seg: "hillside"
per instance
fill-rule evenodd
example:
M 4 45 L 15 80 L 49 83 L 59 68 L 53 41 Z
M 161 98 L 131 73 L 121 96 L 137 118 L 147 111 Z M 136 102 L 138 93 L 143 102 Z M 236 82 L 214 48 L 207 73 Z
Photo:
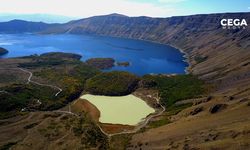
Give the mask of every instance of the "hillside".
M 69 22 L 65 24 L 48 24 L 15 20 L 8 22 L 0 23 L 0 32 L 8 32 L 12 33 L 21 32 L 39 32 L 43 34 L 61 33 L 80 34 L 93 34 L 146 40 L 170 45 L 179 49 L 186 53 L 190 64 L 189 71 L 203 79 L 218 84 L 220 90 L 227 86 L 237 84 L 239 79 L 246 80 L 249 76 L 246 70 L 249 70 L 250 48 L 250 28 L 249 26 L 244 29 L 227 30 L 222 28 L 219 21 L 224 18 L 236 18 L 250 20 L 250 13 L 223 13 L 221 14 L 214 14 L 200 15 L 184 16 L 165 18 L 135 17 L 128 17 L 123 15 L 115 14 L 101 16 L 97 16 L 79 20 Z
M 55 26 L 51 25 L 41 28 L 34 27 L 34 31 L 43 34 L 59 34 L 63 33 L 74 34 L 93 34 L 146 40 L 170 45 L 179 49 L 184 52 L 190 65 L 188 71 L 194 76 L 188 75 L 181 76 L 171 75 L 150 75 L 140 78 L 138 89 L 133 93 L 155 107 L 161 108 L 154 101 L 159 99 L 166 108 L 162 114 L 153 118 L 142 128 L 137 133 L 116 135 L 108 139 L 110 149 L 141 149 L 145 150 L 158 149 L 241 149 L 246 150 L 250 148 L 250 120 L 249 116 L 250 96 L 250 26 L 243 29 L 222 29 L 219 21 L 223 18 L 236 18 L 250 20 L 250 13 L 225 13 L 223 14 L 216 14 L 184 16 L 165 18 L 135 17 L 129 17 L 117 14 L 87 18 Z M 132 75 L 130 80 L 125 73 L 124 78 L 112 73 L 101 73 L 95 69 L 79 62 L 79 55 L 60 55 L 53 53 L 48 55 L 34 56 L 16 59 L 7 59 L 0 63 L 7 68 L 13 66 L 31 70 L 34 74 L 34 79 L 39 82 L 48 83 L 61 87 L 66 92 L 58 96 L 63 98 L 56 101 L 46 98 L 57 92 L 48 87 L 42 90 L 47 93 L 41 100 L 44 104 L 37 110 L 48 110 L 64 106 L 59 112 L 68 113 L 61 115 L 51 111 L 41 113 L 37 112 L 21 115 L 17 118 L 0 121 L 2 134 L 0 144 L 8 148 L 12 146 L 17 149 L 20 147 L 41 148 L 45 145 L 50 149 L 61 149 L 65 148 L 76 149 L 82 145 L 94 148 L 100 146 L 107 150 L 106 139 L 94 123 L 84 120 L 71 114 L 71 105 L 66 103 L 77 97 L 84 88 L 90 92 L 105 94 L 108 89 L 108 93 L 121 86 L 121 93 L 128 86 L 126 80 L 133 83 L 138 81 Z M 6 88 L 7 92 L 14 93 L 13 101 L 27 95 L 15 95 L 16 89 L 31 93 L 32 99 L 36 98 L 39 94 L 35 88 L 24 84 L 27 79 L 27 74 L 21 70 L 12 70 L 6 73 L 3 69 L 2 86 Z M 10 110 L 16 107 L 19 111 L 26 102 L 25 101 L 18 106 L 9 106 Z M 23 89 L 17 86 L 16 82 L 25 85 Z M 2 92 L 3 98 L 7 94 L 3 88 Z M 65 102 L 65 96 L 69 96 L 70 100 Z M 12 63 L 18 60 L 21 66 Z M 13 84 L 13 87 L 6 87 L 6 84 Z M 33 30 L 23 27 L 21 31 L 27 30 Z M 59 60 L 54 58 L 64 56 Z M 18 73 L 19 76 L 10 76 Z M 32 123 L 27 124 L 32 118 Z M 71 96 L 72 92 L 78 92 Z M 64 127 L 58 127 L 60 123 Z M 9 27 L 12 31 L 15 28 Z M 34 107 L 33 102 L 30 108 Z M 116 93 L 112 95 L 120 95 Z
M 148 126 L 139 133 L 132 136 L 127 135 L 114 137 L 112 143 L 115 148 L 124 146 L 127 149 L 201 149 L 231 149 L 248 149 L 249 147 L 249 124 L 249 117 L 246 116 L 249 111 L 250 76 L 249 72 L 250 68 L 250 26 L 245 29 L 221 29 L 220 20 L 224 18 L 236 18 L 250 20 L 250 13 L 225 13 L 223 14 L 216 14 L 185 16 L 165 18 L 135 17 L 130 17 L 118 15 L 100 16 L 73 21 L 56 28 L 50 28 L 42 33 L 60 33 L 83 34 L 94 34 L 108 36 L 146 40 L 170 45 L 179 49 L 185 53 L 190 65 L 188 71 L 206 82 L 208 89 L 208 95 L 200 98 L 184 100 L 175 104 L 178 106 L 169 109 L 161 116 L 156 118 L 150 122 Z M 123 139 L 129 139 L 127 142 Z
M 79 60 L 81 57 L 80 55 L 67 53 L 46 53 L 39 56 L 37 55 L 23 57 L 19 58 L 5 59 L 1 59 L 0 66 L 1 64 L 0 73 L 0 109 L 0 119 L 7 118 L 17 115 L 24 110 L 32 111 L 37 110 L 52 110 L 60 108 L 64 106 L 69 102 L 75 99 L 80 95 L 83 89 L 85 81 L 100 72 L 96 69 L 91 67 L 84 63 Z
M 244 80 L 250 76 L 245 72 L 249 70 L 250 48 L 250 28 L 249 26 L 244 29 L 226 30 L 221 28 L 220 21 L 223 18 L 236 18 L 250 20 L 250 13 L 225 13 L 223 14 L 195 15 L 191 16 L 185 16 L 165 18 L 135 17 L 129 17 L 121 15 L 116 15 L 98 16 L 75 21 L 70 22 L 54 28 L 50 28 L 42 33 L 60 33 L 83 34 L 93 34 L 145 40 L 167 44 L 180 49 L 184 52 L 187 53 L 188 59 L 191 65 L 188 71 L 200 76 L 200 78 L 216 83 L 220 83 L 221 88 L 230 83 L 236 83 L 235 78 Z

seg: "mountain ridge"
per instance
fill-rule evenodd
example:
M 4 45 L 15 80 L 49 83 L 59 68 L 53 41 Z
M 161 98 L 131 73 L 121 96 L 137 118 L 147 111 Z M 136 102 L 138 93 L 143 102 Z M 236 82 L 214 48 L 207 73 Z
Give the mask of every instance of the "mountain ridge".
M 130 17 L 118 14 L 114 14 L 91 17 L 73 21 L 63 24 L 39 24 L 27 22 L 26 28 L 21 28 L 26 31 L 44 34 L 90 34 L 143 40 L 170 45 L 177 48 L 186 54 L 188 60 L 190 65 L 189 72 L 192 73 L 209 82 L 215 83 L 219 85 L 227 85 L 229 81 L 235 82 L 237 78 L 247 79 L 250 75 L 245 70 L 249 69 L 248 62 L 250 58 L 250 52 L 245 49 L 250 49 L 250 29 L 248 25 L 245 29 L 223 29 L 219 21 L 224 18 L 232 18 L 245 19 L 250 23 L 250 13 L 245 12 L 241 13 L 226 13 L 204 14 L 185 16 L 176 16 L 165 18 L 154 18 L 142 16 L 140 17 Z M 30 30 L 29 26 L 34 25 L 35 29 Z M 5 25 L 11 29 L 14 28 L 10 25 Z M 4 23 L 0 23 L 0 30 L 1 26 Z M 240 52 L 244 49 L 245 53 Z
M 248 25 L 245 29 L 223 29 L 219 21 L 224 18 L 231 18 L 246 19 L 249 23 L 250 17 L 250 13 L 223 13 L 221 14 L 197 15 L 163 18 L 137 17 L 102 16 L 93 17 L 80 20 L 74 22 L 70 22 L 54 28 L 50 28 L 42 32 L 44 34 L 59 34 L 63 33 L 76 34 L 91 34 L 127 38 L 143 40 L 170 45 L 177 48 L 186 53 L 190 64 L 189 71 L 192 73 L 209 82 L 224 84 L 228 84 L 228 81 L 235 81 L 235 76 L 239 76 L 236 78 L 243 78 L 241 74 L 245 74 L 244 79 L 249 77 L 245 69 L 248 69 L 249 66 L 242 67 L 241 65 L 247 63 L 250 57 L 250 52 L 244 49 L 250 49 L 250 45 L 248 41 L 250 40 L 250 29 Z M 199 57 L 204 59 L 201 61 L 197 61 Z M 245 53 L 240 51 L 245 50 Z M 238 65 L 240 61 L 242 64 Z M 235 59 L 229 59 L 233 57 Z M 220 58 L 217 57 L 218 54 Z
M 34 22 L 22 20 L 16 19 L 15 19 L 7 22 L 1 22 L 0 25 L 0 33 L 17 33 L 32 32 L 36 32 L 44 30 L 52 26 L 56 26 L 60 24 L 50 24 L 42 22 Z
M 98 16 L 70 22 L 53 26 L 53 25 L 43 28 L 36 28 L 33 33 L 48 34 L 93 34 L 103 36 L 109 36 L 150 41 L 173 46 L 185 53 L 189 64 L 189 73 L 194 75 L 205 81 L 205 85 L 206 93 L 190 99 L 184 99 L 173 104 L 175 108 L 166 107 L 161 115 L 153 118 L 138 132 L 132 135 L 126 134 L 122 134 L 113 138 L 109 138 L 110 146 L 114 149 L 195 149 L 249 149 L 250 121 L 249 115 L 250 111 L 250 64 L 250 31 L 249 26 L 244 29 L 223 29 L 219 22 L 223 18 L 236 18 L 250 20 L 250 13 L 233 13 L 227 14 L 197 15 L 180 17 L 162 18 L 138 17 L 123 17 L 118 15 L 104 16 Z M 54 128 L 55 123 L 49 120 L 55 120 L 61 125 L 68 119 L 73 126 L 72 120 L 65 116 L 61 116 L 49 115 L 45 118 L 43 113 L 53 113 L 51 112 L 32 112 L 26 121 L 21 120 L 19 124 L 14 121 L 10 122 L 16 124 L 7 125 L 0 128 L 2 134 L 2 139 L 8 147 L 7 140 L 12 142 L 17 133 L 24 133 L 22 137 L 13 145 L 14 149 L 27 149 L 27 145 L 34 149 L 48 147 L 55 149 L 60 149 L 67 147 L 66 149 L 74 149 L 87 139 L 97 140 L 91 135 L 83 140 L 76 136 L 75 131 L 84 131 L 86 126 L 78 128 L 73 127 L 64 129 L 57 134 L 52 130 L 47 129 L 51 128 L 50 121 Z M 161 96 L 170 91 L 166 85 L 170 85 L 175 92 L 172 96 L 179 96 L 193 88 L 196 92 L 199 89 L 194 87 L 193 81 L 189 83 L 174 80 L 173 85 L 178 86 L 177 90 L 170 82 L 164 82 L 164 79 L 157 82 L 163 82 L 163 91 L 152 89 L 147 90 L 143 89 L 138 89 L 137 96 L 146 100 L 150 97 L 162 103 L 164 102 Z M 52 74 L 57 79 L 59 70 L 53 69 L 44 73 L 45 77 Z M 156 79 L 179 77 L 174 75 L 156 75 Z M 72 79 L 65 83 L 63 82 L 67 80 L 59 80 L 63 86 L 72 85 Z M 72 102 L 68 106 L 62 109 L 71 111 Z M 33 56 L 28 59 L 36 62 L 36 56 Z M 171 97 L 166 96 L 166 102 L 173 100 Z M 45 59 L 47 61 L 53 64 L 53 59 Z M 149 80 L 149 85 L 154 84 L 154 80 Z M 82 121 L 78 121 L 77 126 L 82 125 Z M 99 141 L 104 141 L 104 147 L 106 142 L 104 137 Z M 25 65 L 37 65 L 32 62 Z M 69 69 L 65 69 L 60 67 L 63 72 Z M 90 71 L 83 71 L 84 75 Z M 184 88 L 185 84 L 191 87 Z M 36 123 L 31 124 L 29 119 Z M 65 143 L 60 145 L 58 141 Z M 73 114 L 68 117 L 75 117 Z M 70 73 L 67 77 L 72 77 Z M 94 123 L 89 127 L 94 127 Z M 95 136 L 98 132 L 93 132 Z M 23 28 L 25 31 L 29 28 Z M 19 125 L 23 123 L 24 127 Z M 76 69 L 79 71 L 84 69 Z M 68 72 L 75 74 L 71 71 Z

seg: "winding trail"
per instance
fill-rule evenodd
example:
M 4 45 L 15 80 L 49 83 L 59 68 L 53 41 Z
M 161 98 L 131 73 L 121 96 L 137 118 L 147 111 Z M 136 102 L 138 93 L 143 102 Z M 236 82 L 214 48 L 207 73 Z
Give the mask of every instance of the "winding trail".
M 157 104 L 160 105 L 160 106 L 162 110 L 159 112 L 155 114 L 152 114 L 147 117 L 132 130 L 126 131 L 121 132 L 117 133 L 110 134 L 105 132 L 97 122 L 97 125 L 101 132 L 105 135 L 110 139 L 112 136 L 126 134 L 132 134 L 138 132 L 141 128 L 145 127 L 152 118 L 160 116 L 166 109 L 160 102 L 160 98 L 159 100 L 158 95 L 157 93 L 157 97 L 152 97 L 151 95 L 147 95 L 150 97 L 155 99 Z M 18 69 L 24 72 L 29 74 L 29 76 L 27 80 L 27 84 L 31 83 L 36 84 L 41 86 L 45 86 L 53 88 L 58 90 L 58 92 L 54 95 L 57 96 L 64 90 L 56 86 L 52 85 L 39 83 L 31 80 L 33 76 L 33 73 L 29 71 L 22 68 L 12 68 L 14 69 Z M 69 111 L 58 110 L 52 111 L 51 112 L 63 113 L 72 115 L 77 116 L 79 116 L 78 115 L 72 112 L 70 106 L 69 107 Z M 5 91 L 0 91 L 0 93 L 3 93 L 7 91 Z M 77 99 L 76 101 L 73 103 L 76 103 Z
M 31 83 L 36 84 L 41 86 L 45 86 L 50 87 L 54 89 L 57 89 L 59 91 L 54 95 L 57 96 L 63 91 L 61 88 L 60 88 L 56 86 L 52 85 L 39 83 L 35 81 L 32 81 L 31 78 L 33 77 L 33 73 L 29 71 L 22 68 L 17 68 L 24 72 L 28 73 L 29 75 L 28 79 L 26 80 L 28 80 L 27 83 L 27 84 Z
M 150 115 L 146 118 L 145 119 L 143 122 L 144 123 L 141 123 L 132 130 L 120 132 L 119 133 L 109 134 L 102 130 L 102 129 L 99 125 L 98 123 L 98 125 L 100 129 L 103 133 L 109 137 L 116 136 L 114 135 L 128 134 L 132 134 L 138 132 L 141 128 L 145 127 L 152 118 L 160 116 L 166 109 L 160 102 L 160 98 L 159 100 L 158 95 L 157 93 L 157 99 L 156 97 L 152 97 L 150 94 L 150 97 L 155 99 L 157 103 L 158 104 L 159 104 L 162 109 L 159 113 L 154 114 Z
M 162 113 L 166 110 L 164 106 L 160 103 L 160 98 L 159 100 L 158 95 L 157 93 L 157 97 L 151 97 L 153 96 L 149 95 L 150 98 L 154 98 L 156 101 L 156 103 L 160 105 L 161 109 L 161 111 L 157 113 L 153 114 L 152 114 L 147 117 L 132 130 L 124 131 L 117 133 L 110 134 L 104 131 L 98 123 L 96 124 L 102 133 L 108 137 L 110 139 L 112 136 L 126 134 L 132 134 L 138 132 L 141 128 L 145 127 L 152 118 L 157 117 L 161 115 L 162 115 Z M 78 115 L 72 112 L 71 111 L 70 107 L 69 106 L 69 111 L 57 111 L 55 112 L 67 113 L 73 115 L 78 116 Z M 74 104 L 78 101 L 77 100 L 72 103 Z
M 59 91 L 54 95 L 57 96 L 63 91 L 61 88 L 60 88 L 56 86 L 52 85 L 39 83 L 35 81 L 32 81 L 31 78 L 33 77 L 33 73 L 29 71 L 22 68 L 0 68 L 1 69 L 11 69 L 20 70 L 24 72 L 29 74 L 29 76 L 27 80 L 27 82 L 26 84 L 32 83 L 35 84 L 42 86 L 45 86 L 50 87 L 54 89 L 56 89 Z M 0 93 L 8 93 L 8 92 L 1 90 Z

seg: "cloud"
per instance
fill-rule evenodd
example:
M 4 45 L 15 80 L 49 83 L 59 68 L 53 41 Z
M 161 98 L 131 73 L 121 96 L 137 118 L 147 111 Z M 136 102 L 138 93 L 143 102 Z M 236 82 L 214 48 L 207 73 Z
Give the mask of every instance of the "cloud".
M 83 17 L 87 17 L 96 15 L 100 15 L 113 13 L 117 13 L 124 14 L 130 16 L 144 16 L 161 17 L 165 17 L 174 15 L 178 12 L 173 8 L 154 4 L 150 3 L 141 3 L 133 1 L 121 0 L 91 0 L 87 1 L 83 0 L 7 0 L 1 2 L 0 9 L 0 13 L 5 13 L 28 14 L 32 14 L 36 13 L 41 14 L 45 13 L 47 14 L 62 15 L 66 16 Z M 169 2 L 174 0 L 163 0 L 159 0 L 162 1 Z M 176 1 L 181 1 L 179 0 L 175 0 Z

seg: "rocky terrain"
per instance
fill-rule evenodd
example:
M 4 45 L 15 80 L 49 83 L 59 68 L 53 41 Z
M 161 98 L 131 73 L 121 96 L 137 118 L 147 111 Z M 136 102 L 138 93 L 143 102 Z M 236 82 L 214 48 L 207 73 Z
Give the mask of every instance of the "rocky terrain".
M 171 123 L 167 123 L 158 128 L 150 129 L 148 131 L 137 134 L 131 137 L 131 141 L 127 143 L 125 147 L 129 149 L 209 149 L 217 148 L 224 149 L 248 149 L 250 141 L 248 140 L 250 136 L 249 118 L 248 114 L 249 110 L 250 78 L 250 68 L 249 64 L 250 56 L 250 28 L 249 26 L 244 29 L 223 29 L 219 21 L 224 18 L 236 18 L 250 20 L 250 13 L 226 13 L 222 14 L 199 15 L 164 18 L 134 17 L 132 18 L 120 15 L 100 16 L 70 22 L 54 29 L 53 27 L 42 33 L 60 33 L 83 34 L 90 34 L 147 40 L 164 44 L 168 44 L 181 50 L 185 53 L 190 66 L 187 70 L 206 82 L 211 88 L 208 93 L 214 98 L 207 97 L 208 100 L 201 100 L 191 99 L 186 102 L 194 105 L 169 118 Z M 217 113 L 212 113 L 214 109 Z
M 131 17 L 115 14 L 104 16 L 98 16 L 70 22 L 65 24 L 48 26 L 33 31 L 43 34 L 59 34 L 63 33 L 78 34 L 93 34 L 118 37 L 138 39 L 167 44 L 177 48 L 184 52 L 190 65 L 188 69 L 189 73 L 195 75 L 204 81 L 206 86 L 206 92 L 198 97 L 185 99 L 177 101 L 174 108 L 170 107 L 166 107 L 166 111 L 161 115 L 153 118 L 146 127 L 134 134 L 114 136 L 110 140 L 110 149 L 150 149 L 210 149 L 250 149 L 250 120 L 249 116 L 250 110 L 250 37 L 250 27 L 248 26 L 244 29 L 223 29 L 219 21 L 224 18 L 233 18 L 246 19 L 249 24 L 250 20 L 250 13 L 225 13 L 223 14 L 216 14 L 185 16 L 165 18 L 135 17 Z M 53 139 L 48 148 L 54 148 L 54 144 L 66 143 L 71 140 L 73 132 L 67 131 L 65 136 L 60 136 L 64 131 L 64 127 L 59 130 L 54 127 L 52 129 L 58 134 L 46 135 L 44 130 L 44 137 L 48 136 Z M 11 143 L 11 137 L 17 133 L 13 133 L 7 137 L 2 136 L 2 141 L 10 141 L 10 143 L 3 142 L 5 146 L 14 145 L 17 143 Z M 29 146 L 35 142 L 33 138 L 28 137 L 20 144 Z M 10 131 L 12 125 L 6 125 L 3 121 L 2 133 Z M 28 130 L 31 134 L 34 129 L 39 129 L 44 126 L 39 125 L 33 129 Z M 21 133 L 17 138 L 26 134 L 17 129 L 16 132 Z M 28 118 L 33 118 L 31 113 Z M 100 141 L 95 142 L 92 146 Z M 77 139 L 77 143 L 81 142 Z M 145 93 L 144 96 L 149 96 Z M 68 146 L 63 145 L 64 148 Z

